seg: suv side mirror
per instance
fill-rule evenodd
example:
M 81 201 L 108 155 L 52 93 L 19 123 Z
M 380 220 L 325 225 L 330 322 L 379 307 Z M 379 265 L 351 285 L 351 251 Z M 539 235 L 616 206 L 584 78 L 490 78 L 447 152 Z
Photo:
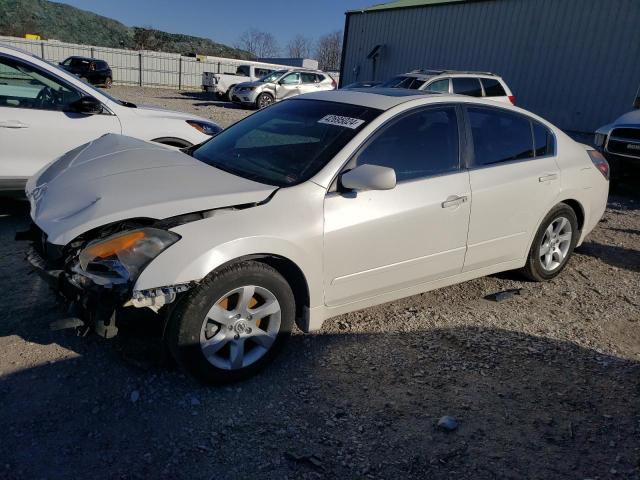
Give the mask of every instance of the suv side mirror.
M 73 102 L 68 106 L 68 111 L 78 113 L 90 115 L 103 113 L 103 106 L 101 102 L 91 96 L 84 96 L 79 99 Z
M 396 174 L 393 168 L 367 164 L 363 164 L 343 174 L 340 179 L 341 185 L 345 188 L 355 190 L 389 190 L 395 188 L 396 184 Z

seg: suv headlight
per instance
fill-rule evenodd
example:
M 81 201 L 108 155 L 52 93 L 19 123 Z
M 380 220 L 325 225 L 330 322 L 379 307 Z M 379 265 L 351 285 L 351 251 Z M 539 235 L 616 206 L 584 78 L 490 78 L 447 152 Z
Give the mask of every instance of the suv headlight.
M 202 133 L 211 136 L 215 135 L 223 129 L 221 127 L 214 123 L 205 122 L 201 121 L 193 120 L 187 120 L 186 122 L 191 126 Z
M 79 256 L 79 262 L 81 270 L 93 276 L 103 277 L 123 281 L 135 279 L 146 266 L 163 251 L 178 241 L 181 237 L 177 234 L 169 231 L 152 228 L 139 229 L 123 232 L 89 243 L 81 252 Z

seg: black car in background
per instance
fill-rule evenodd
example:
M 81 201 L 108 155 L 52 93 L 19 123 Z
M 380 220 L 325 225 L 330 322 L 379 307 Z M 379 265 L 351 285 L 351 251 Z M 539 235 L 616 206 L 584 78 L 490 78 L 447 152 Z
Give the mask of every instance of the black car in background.
M 60 66 L 69 72 L 94 85 L 101 85 L 108 88 L 112 85 L 113 78 L 112 71 L 107 62 L 98 59 L 76 56 L 72 56 L 60 63 Z

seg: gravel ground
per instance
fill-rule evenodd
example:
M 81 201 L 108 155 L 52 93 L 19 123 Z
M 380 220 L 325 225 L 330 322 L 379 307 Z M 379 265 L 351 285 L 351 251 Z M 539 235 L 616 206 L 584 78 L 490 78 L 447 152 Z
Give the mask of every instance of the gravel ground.
M 0 199 L 0 361 L 0 479 L 166 478 L 217 479 L 422 478 L 640 479 L 640 198 L 612 196 L 604 218 L 557 279 L 543 284 L 530 283 L 511 273 L 483 278 L 329 320 L 318 334 L 295 334 L 282 355 L 262 374 L 242 383 L 222 388 L 202 387 L 165 362 L 156 340 L 148 337 L 144 323 L 109 342 L 94 336 L 79 338 L 71 331 L 50 331 L 49 323 L 62 317 L 47 286 L 28 267 L 22 256 L 25 244 L 13 241 L 13 234 L 29 223 L 24 205 Z M 194 111 L 222 123 L 245 113 L 181 93 L 154 89 L 123 95 L 114 87 L 114 93 L 135 102 L 145 92 L 144 102 L 176 108 L 202 108 Z M 483 297 L 511 288 L 523 288 L 525 294 L 499 303 Z M 436 426 L 442 416 L 455 417 L 457 429 L 446 432 Z
M 144 87 L 113 86 L 108 92 L 115 97 L 137 104 L 147 104 L 190 113 L 213 120 L 223 127 L 227 127 L 253 112 L 251 109 L 245 109 L 230 102 L 218 101 L 214 94 L 200 91 L 179 91 L 175 90 Z

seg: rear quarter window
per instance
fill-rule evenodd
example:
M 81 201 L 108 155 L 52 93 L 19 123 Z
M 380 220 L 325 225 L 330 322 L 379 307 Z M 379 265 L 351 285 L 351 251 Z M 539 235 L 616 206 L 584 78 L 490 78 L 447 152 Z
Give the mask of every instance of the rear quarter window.
M 496 97 L 507 96 L 504 89 L 498 80 L 486 78 L 482 78 L 481 81 L 483 85 L 485 92 L 486 97 Z
M 551 155 L 555 154 L 555 143 L 554 136 L 548 128 L 541 124 L 535 121 L 532 121 L 532 127 L 534 139 L 535 156 L 537 157 Z

